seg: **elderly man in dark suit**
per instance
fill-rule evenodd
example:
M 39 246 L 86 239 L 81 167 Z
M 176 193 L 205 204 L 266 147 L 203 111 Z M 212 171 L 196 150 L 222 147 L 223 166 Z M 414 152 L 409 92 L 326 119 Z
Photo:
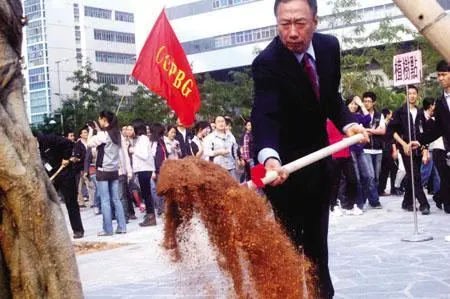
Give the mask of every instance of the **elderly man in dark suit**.
M 435 120 L 428 121 L 424 134 L 418 138 L 418 142 L 412 142 L 409 144 L 416 148 L 421 145 L 426 145 L 431 142 L 442 136 L 443 138 L 445 151 L 436 151 L 436 156 L 433 152 L 433 158 L 438 168 L 442 187 L 440 191 L 442 203 L 444 209 L 446 213 L 450 213 L 450 120 L 450 64 L 443 60 L 437 64 L 436 72 L 437 71 L 438 80 L 443 89 L 443 94 L 435 103 L 435 107 L 434 114 Z
M 338 128 L 348 135 L 362 132 L 366 135 L 364 128 L 356 124 L 355 120 L 343 102 L 338 90 L 340 82 L 340 50 L 338 40 L 334 37 L 313 32 L 317 26 L 317 0 L 276 0 L 274 8 L 279 34 L 255 59 L 252 66 L 255 88 L 255 95 L 252 113 L 252 120 L 255 152 L 259 162 L 265 165 L 266 170 L 276 170 L 279 174 L 278 178 L 265 190 L 274 210 L 276 217 L 285 228 L 292 240 L 314 264 L 318 290 L 320 298 L 332 298 L 334 293 L 328 267 L 328 250 L 327 241 L 329 210 L 329 196 L 331 185 L 329 168 L 330 160 L 325 159 L 289 175 L 280 166 L 327 146 L 326 119 L 330 119 Z

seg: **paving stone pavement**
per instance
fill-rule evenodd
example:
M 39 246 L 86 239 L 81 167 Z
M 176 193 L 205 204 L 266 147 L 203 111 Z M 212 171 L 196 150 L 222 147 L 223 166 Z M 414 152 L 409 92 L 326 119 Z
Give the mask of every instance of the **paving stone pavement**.
M 329 251 L 331 273 L 336 293 L 335 298 L 437 298 L 450 299 L 450 242 L 445 242 L 444 237 L 450 234 L 450 216 L 435 207 L 431 200 L 431 215 L 425 216 L 419 215 L 419 232 L 430 235 L 435 239 L 431 241 L 416 243 L 401 242 L 401 238 L 413 235 L 413 213 L 400 210 L 401 198 L 397 196 L 381 197 L 382 210 L 368 209 L 362 216 L 353 216 L 347 215 L 339 217 L 330 216 Z M 213 251 L 209 248 L 206 235 L 198 220 L 192 231 L 192 238 L 195 242 L 182 263 L 172 263 L 169 256 L 164 252 L 160 245 L 162 239 L 163 227 L 160 220 L 156 227 L 142 228 L 138 226 L 138 220 L 132 220 L 127 227 L 128 234 L 97 238 L 96 234 L 101 228 L 102 216 L 93 216 L 93 209 L 83 209 L 82 216 L 85 229 L 85 237 L 80 241 L 103 241 L 129 244 L 120 248 L 76 256 L 77 259 L 85 297 L 94 299 L 105 298 L 231 298 L 230 280 L 222 275 L 213 261 Z

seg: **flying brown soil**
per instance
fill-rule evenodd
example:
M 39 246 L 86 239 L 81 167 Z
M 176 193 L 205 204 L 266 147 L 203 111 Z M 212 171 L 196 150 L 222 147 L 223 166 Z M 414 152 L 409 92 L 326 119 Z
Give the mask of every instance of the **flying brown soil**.
M 241 186 L 221 167 L 209 162 L 191 158 L 180 160 L 166 160 L 162 167 L 158 183 L 158 193 L 165 196 L 166 211 L 163 246 L 173 254 L 174 260 L 181 260 L 180 242 L 189 243 L 188 225 L 195 212 L 203 223 L 208 233 L 209 240 L 216 252 L 216 260 L 221 270 L 230 276 L 233 282 L 233 288 L 238 298 L 316 298 L 315 293 L 314 281 L 309 274 L 312 266 L 306 259 L 292 244 L 280 225 L 273 218 L 270 207 L 265 200 L 253 191 Z

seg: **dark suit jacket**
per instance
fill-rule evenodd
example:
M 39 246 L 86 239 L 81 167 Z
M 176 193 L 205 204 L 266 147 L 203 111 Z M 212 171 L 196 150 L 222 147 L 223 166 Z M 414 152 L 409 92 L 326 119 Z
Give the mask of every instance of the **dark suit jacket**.
M 447 151 L 450 151 L 450 109 L 443 94 L 442 97 L 436 102 L 435 113 L 435 121 L 427 124 L 429 124 L 424 134 L 418 139 L 421 144 L 427 144 L 435 140 L 441 136 L 443 137 L 445 146 Z
M 408 119 L 407 115 L 408 115 L 406 104 L 405 104 L 393 112 L 392 119 L 389 124 L 387 128 L 387 134 L 389 138 L 393 137 L 394 133 L 397 133 L 405 142 L 409 143 Z M 422 109 L 418 109 L 416 117 L 413 124 L 411 119 L 411 136 L 413 141 L 417 141 L 425 129 L 426 118 Z M 403 147 L 401 145 L 399 148 L 400 152 L 404 155 Z M 414 151 L 415 155 L 421 155 L 420 151 Z
M 78 162 L 73 163 L 73 167 L 75 172 L 78 173 L 84 170 L 84 163 L 86 156 L 86 148 L 82 142 L 83 141 L 79 140 L 75 142 L 75 143 L 73 151 L 73 157 L 80 159 L 80 161 Z
M 52 170 L 47 173 L 51 176 L 60 168 L 62 160 L 64 159 L 68 160 L 72 155 L 74 143 L 68 140 L 67 138 L 52 133 L 50 134 L 38 134 L 37 138 L 39 143 L 39 147 L 42 159 L 44 161 L 48 163 L 52 166 Z M 62 170 L 55 180 L 55 184 L 61 183 L 65 184 L 69 182 L 71 178 L 75 178 L 75 174 L 72 163 L 71 163 Z
M 181 156 L 180 158 L 183 158 L 187 156 L 191 155 L 191 153 L 189 147 L 189 143 L 192 138 L 190 133 L 188 128 L 187 130 L 186 128 L 186 135 L 184 139 L 182 133 L 178 131 L 178 129 L 177 128 L 175 138 L 179 143 L 180 144 Z
M 338 40 L 332 36 L 315 33 L 312 42 L 316 58 L 316 67 L 319 78 L 320 90 L 320 100 L 316 99 L 312 86 L 306 73 L 294 54 L 285 47 L 277 37 L 257 56 L 252 65 L 254 84 L 254 103 L 251 117 L 254 147 L 254 152 L 257 156 L 262 148 L 272 148 L 278 152 L 283 164 L 290 162 L 327 145 L 328 141 L 326 127 L 327 118 L 331 119 L 338 129 L 342 129 L 346 125 L 356 121 L 345 105 L 338 91 L 340 80 L 340 50 Z

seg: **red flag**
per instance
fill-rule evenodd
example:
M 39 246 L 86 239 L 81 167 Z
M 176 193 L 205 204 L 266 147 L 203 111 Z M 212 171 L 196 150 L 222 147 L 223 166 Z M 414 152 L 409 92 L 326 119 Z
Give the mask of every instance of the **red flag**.
M 183 49 L 169 23 L 163 8 L 142 49 L 139 57 L 133 70 L 132 75 L 151 90 L 167 100 L 168 105 L 174 110 L 183 125 L 188 126 L 192 125 L 195 119 L 195 113 L 200 109 L 200 96 L 195 78 L 190 67 Z

